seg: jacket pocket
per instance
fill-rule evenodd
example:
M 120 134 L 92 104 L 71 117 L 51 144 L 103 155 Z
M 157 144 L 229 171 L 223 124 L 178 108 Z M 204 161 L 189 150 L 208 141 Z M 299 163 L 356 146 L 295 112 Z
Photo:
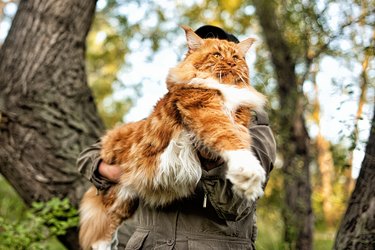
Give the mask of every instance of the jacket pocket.
M 201 249 L 208 250 L 252 250 L 253 248 L 251 242 L 247 242 L 231 240 L 209 240 L 199 239 L 196 239 L 192 240 L 188 240 L 188 249 L 191 250 L 203 250 Z
M 147 230 L 141 230 L 137 229 L 132 235 L 126 245 L 126 246 L 125 250 L 137 250 L 141 249 L 143 244 L 149 233 L 149 231 Z

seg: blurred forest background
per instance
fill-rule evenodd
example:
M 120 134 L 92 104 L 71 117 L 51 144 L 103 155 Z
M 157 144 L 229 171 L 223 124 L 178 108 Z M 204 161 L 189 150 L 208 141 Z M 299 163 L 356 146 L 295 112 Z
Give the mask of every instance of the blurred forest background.
M 143 118 L 165 90 L 164 81 L 168 68 L 176 63 L 185 54 L 184 33 L 178 26 L 185 23 L 195 29 L 204 24 L 217 25 L 243 39 L 249 36 L 257 37 L 257 42 L 249 56 L 252 84 L 269 98 L 269 113 L 278 148 L 278 159 L 265 192 L 258 205 L 258 249 L 342 249 L 343 236 L 335 238 L 340 226 L 345 239 L 345 212 L 352 216 L 348 228 L 353 232 L 359 216 L 368 210 L 373 223 L 375 207 L 374 188 L 374 137 L 370 137 L 374 105 L 375 62 L 374 57 L 375 33 L 375 0 L 322 0 L 316 1 L 278 0 L 213 0 L 180 1 L 132 0 L 84 0 L 26 1 L 0 0 L 0 43 L 4 43 L 0 51 L 0 169 L 0 249 L 24 249 L 66 249 L 74 248 L 74 227 L 77 221 L 75 208 L 84 189 L 89 184 L 76 172 L 75 159 L 80 151 L 95 141 L 104 131 L 118 123 Z M 363 244 L 375 246 L 374 225 L 368 225 L 357 230 L 367 231 Z M 361 204 L 360 197 L 371 203 L 362 206 L 360 214 L 350 212 L 348 204 Z M 360 174 L 361 162 L 368 172 Z M 361 187 L 358 183 L 361 178 L 367 184 Z M 353 203 L 350 197 L 358 199 Z M 355 186 L 357 193 L 352 195 Z

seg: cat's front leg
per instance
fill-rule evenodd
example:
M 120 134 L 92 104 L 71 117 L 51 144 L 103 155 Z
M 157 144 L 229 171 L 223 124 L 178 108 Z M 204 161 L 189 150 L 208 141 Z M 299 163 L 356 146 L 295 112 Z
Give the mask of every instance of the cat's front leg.
M 251 201 L 255 201 L 259 197 L 263 195 L 263 184 L 266 179 L 266 174 L 259 161 L 253 153 L 252 151 L 243 149 L 241 150 L 235 150 L 225 151 L 224 156 L 227 162 L 228 168 L 226 177 L 230 180 L 233 185 L 233 190 L 239 194 L 244 196 Z

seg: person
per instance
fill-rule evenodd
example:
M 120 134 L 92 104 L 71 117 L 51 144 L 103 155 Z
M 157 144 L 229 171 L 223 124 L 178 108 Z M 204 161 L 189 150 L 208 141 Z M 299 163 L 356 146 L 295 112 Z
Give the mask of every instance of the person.
M 111 249 L 240 249 L 255 249 L 255 241 L 257 233 L 256 220 L 256 202 L 251 202 L 233 192 L 231 188 L 232 184 L 225 177 L 226 168 L 224 161 L 204 159 L 201 155 L 200 158 L 203 173 L 194 193 L 191 197 L 176 201 L 165 207 L 150 207 L 139 200 L 139 205 L 133 216 L 125 221 L 114 236 Z M 99 142 L 86 149 L 79 156 L 77 162 L 79 171 L 96 186 L 98 192 L 104 191 L 119 179 L 120 169 L 116 166 L 109 165 L 100 160 L 100 142 Z M 249 131 L 253 139 L 253 149 L 265 170 L 267 174 L 267 179 L 275 161 L 276 147 L 273 135 L 268 123 L 267 113 L 256 113 Z M 217 26 L 205 25 L 196 30 L 197 34 L 204 39 L 213 37 L 239 43 L 238 39 Z

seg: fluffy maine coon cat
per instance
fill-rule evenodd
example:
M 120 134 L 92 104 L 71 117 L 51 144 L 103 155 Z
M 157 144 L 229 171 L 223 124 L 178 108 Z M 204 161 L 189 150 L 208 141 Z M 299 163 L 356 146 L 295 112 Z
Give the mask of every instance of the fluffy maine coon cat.
M 130 217 L 136 208 L 138 199 L 142 199 L 151 206 L 164 206 L 175 200 L 192 195 L 201 176 L 201 165 L 196 151 L 206 157 L 223 159 L 227 164 L 227 177 L 233 184 L 233 189 L 251 201 L 262 195 L 262 184 L 265 179 L 265 172 L 251 150 L 251 138 L 248 127 L 251 120 L 251 110 L 261 110 L 265 102 L 265 97 L 250 87 L 248 67 L 244 57 L 254 40 L 250 38 L 237 44 L 229 41 L 216 39 L 201 39 L 190 27 L 182 26 L 186 33 L 188 52 L 183 61 L 170 70 L 167 80 L 168 93 L 156 104 L 153 111 L 147 119 L 117 127 L 109 131 L 102 139 L 101 157 L 106 163 L 118 165 L 122 170 L 122 175 L 118 184 L 114 185 L 108 190 L 97 195 L 94 187 L 88 190 L 84 196 L 80 208 L 80 243 L 83 249 L 109 249 L 112 236 L 122 221 Z

